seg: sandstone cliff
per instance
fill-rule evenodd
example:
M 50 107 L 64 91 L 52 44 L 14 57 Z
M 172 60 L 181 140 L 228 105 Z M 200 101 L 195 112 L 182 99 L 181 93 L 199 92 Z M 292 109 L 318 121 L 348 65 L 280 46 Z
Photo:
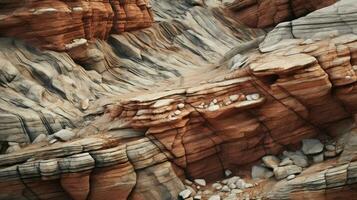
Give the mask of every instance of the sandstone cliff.
M 152 24 L 153 20 L 148 3 L 144 0 L 126 0 L 122 1 L 116 0 L 92 0 L 88 1 L 72 0 L 34 0 L 26 1 L 16 0 L 14 1 L 5 1 L 0 2 L 0 12 L 2 15 L 0 19 L 0 35 L 4 36 L 15 37 L 19 39 L 23 39 L 35 46 L 56 51 L 68 51 L 76 47 L 86 45 L 88 41 L 94 41 L 94 39 L 107 39 L 110 33 L 121 33 L 125 31 L 130 31 L 148 27 Z
M 0 35 L 22 38 L 25 42 L 8 38 L 0 38 L 0 122 L 1 153 L 0 158 L 0 199 L 177 199 L 190 184 L 203 200 L 212 198 L 209 187 L 199 181 L 192 183 L 185 179 L 204 179 L 209 183 L 223 179 L 229 172 L 249 179 L 250 168 L 266 155 L 279 155 L 285 150 L 294 151 L 300 148 L 302 139 L 317 138 L 323 141 L 335 141 L 338 153 L 324 162 L 307 167 L 294 180 L 271 180 L 243 191 L 241 195 L 249 194 L 251 198 L 286 199 L 330 199 L 354 197 L 357 177 L 356 162 L 357 142 L 355 122 L 357 109 L 357 67 L 356 4 L 351 0 L 344 0 L 295 20 L 279 24 L 264 37 L 265 31 L 246 27 L 226 10 L 220 2 L 202 2 L 157 0 L 152 2 L 152 14 L 146 1 L 32 1 L 20 7 L 20 1 L 3 1 L 0 14 Z M 256 27 L 271 26 L 333 3 L 329 1 L 311 4 L 286 1 L 303 7 L 281 8 L 288 14 L 274 21 L 264 15 L 264 11 L 254 11 L 268 21 L 249 25 Z M 65 53 L 66 46 L 80 37 L 90 41 L 84 48 Z M 243 4 L 255 7 L 256 1 L 238 1 L 231 5 L 238 16 L 244 15 Z M 216 193 L 229 200 L 227 192 L 221 191 Z M 24 30 L 24 23 L 33 28 Z M 48 49 L 33 49 L 32 45 Z M 235 200 L 244 196 L 230 196 Z M 44 24 L 36 23 L 41 19 L 45 20 Z M 21 9 L 11 14 L 14 9 Z M 259 6 L 267 4 L 262 1 Z

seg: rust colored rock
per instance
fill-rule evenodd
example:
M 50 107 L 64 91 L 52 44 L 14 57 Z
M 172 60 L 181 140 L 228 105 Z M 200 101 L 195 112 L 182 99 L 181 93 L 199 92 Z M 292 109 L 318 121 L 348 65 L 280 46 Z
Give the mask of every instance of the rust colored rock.
M 77 200 L 83 200 L 87 199 L 88 196 L 90 191 L 90 172 L 83 172 L 81 173 L 73 173 L 65 174 L 61 176 L 61 185 L 62 187 L 72 199 Z
M 230 5 L 228 9 L 232 10 L 234 16 L 239 20 L 250 27 L 265 28 L 274 26 L 281 22 L 291 20 L 305 15 L 315 10 L 331 5 L 337 1 L 335 0 L 238 0 Z
M 112 29 L 114 33 L 122 33 L 120 32 L 135 30 L 151 26 L 153 19 L 146 2 L 133 0 L 124 1 L 114 0 L 93 0 L 89 1 L 59 0 L 29 0 L 31 1 L 21 2 L 16 1 L 12 2 L 0 3 L 0 36 L 12 37 L 22 39 L 38 47 L 45 49 L 60 51 L 75 51 L 76 47 L 87 46 L 89 42 L 95 39 L 107 39 Z
M 91 175 L 91 192 L 89 198 L 94 200 L 97 199 L 101 199 L 106 200 L 113 199 L 113 197 L 120 199 L 127 199 L 132 190 L 136 183 L 136 175 L 131 164 L 129 163 L 125 163 L 121 164 L 118 164 L 114 166 L 95 169 Z
M 127 31 L 131 31 L 143 28 L 150 27 L 153 21 L 152 15 L 148 3 L 144 0 L 126 0 L 122 1 L 116 0 L 110 0 L 115 14 L 114 17 L 113 33 L 121 33 Z

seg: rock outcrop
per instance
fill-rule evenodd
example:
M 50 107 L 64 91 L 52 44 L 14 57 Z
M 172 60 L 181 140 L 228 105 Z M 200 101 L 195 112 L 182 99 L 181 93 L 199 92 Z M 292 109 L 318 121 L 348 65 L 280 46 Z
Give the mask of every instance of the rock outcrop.
M 16 0 L 14 1 L 4 1 L 0 2 L 0 11 L 1 15 L 0 22 L 0 36 L 4 36 L 13 37 L 24 40 L 38 47 L 59 51 L 70 51 L 76 48 L 87 45 L 87 42 L 97 39 L 107 39 L 110 33 L 119 33 L 149 27 L 153 22 L 150 7 L 145 0 L 127 0 L 123 1 L 115 0 L 66 1 L 60 0 L 40 0 L 20 1 Z
M 280 1 L 272 0 L 237 0 L 227 8 L 232 11 L 235 17 L 240 20 L 247 25 L 251 27 L 265 28 L 274 26 L 281 22 L 288 21 L 297 18 L 301 17 L 311 12 L 325 7 L 331 5 L 337 1 L 335 0 L 278 0 Z
M 357 111 L 357 74 L 357 38 L 354 31 L 356 5 L 350 0 L 343 0 L 330 7 L 317 11 L 301 19 L 301 30 L 305 26 L 313 30 L 321 24 L 313 20 L 306 24 L 307 19 L 322 15 L 329 19 L 344 20 L 334 16 L 336 9 L 350 17 L 348 31 L 338 31 L 335 35 L 330 35 L 330 29 L 340 30 L 340 26 L 329 25 L 329 29 L 321 31 L 330 36 L 319 39 L 310 39 L 314 33 L 307 33 L 303 36 L 286 37 L 289 32 L 279 30 L 286 23 L 280 24 L 262 40 L 263 31 L 249 28 L 236 21 L 220 7 L 210 7 L 178 1 L 158 0 L 153 2 L 154 17 L 150 15 L 145 1 L 126 1 L 127 6 L 115 1 L 85 1 L 89 5 L 107 5 L 108 10 L 112 9 L 112 24 L 106 35 L 112 30 L 120 32 L 147 26 L 151 23 L 134 14 L 120 15 L 114 13 L 125 11 L 136 13 L 140 10 L 147 13 L 142 15 L 157 19 L 157 23 L 147 29 L 110 35 L 107 42 L 96 38 L 104 39 L 109 36 L 86 38 L 93 41 L 85 51 L 75 51 L 76 63 L 67 53 L 39 50 L 14 39 L 2 38 L 0 42 L 0 121 L 0 150 L 0 199 L 124 199 L 177 199 L 179 195 L 187 197 L 220 198 L 218 194 L 202 191 L 210 186 L 211 182 L 230 175 L 219 190 L 230 192 L 233 199 L 256 186 L 234 175 L 247 176 L 246 169 L 256 164 L 263 156 L 284 154 L 286 160 L 271 156 L 263 158 L 267 170 L 255 168 L 260 177 L 268 178 L 274 176 L 285 180 L 269 186 L 269 193 L 264 194 L 264 198 L 276 199 L 305 198 L 312 194 L 317 199 L 331 199 L 354 195 L 356 184 L 356 144 L 355 123 Z M 295 151 L 301 148 L 301 141 L 310 138 L 318 138 L 337 141 L 322 151 L 319 143 L 317 150 L 307 142 L 302 146 L 309 156 L 330 155 L 331 160 L 309 167 L 309 160 Z M 51 6 L 57 11 L 80 2 L 65 1 L 56 3 Z M 54 39 L 47 44 L 65 45 L 69 41 Z M 103 16 L 96 19 L 105 21 L 105 28 L 109 24 Z M 16 6 L 15 1 L 4 5 Z M 30 39 L 41 37 L 31 34 Z M 25 9 L 31 9 L 35 3 Z

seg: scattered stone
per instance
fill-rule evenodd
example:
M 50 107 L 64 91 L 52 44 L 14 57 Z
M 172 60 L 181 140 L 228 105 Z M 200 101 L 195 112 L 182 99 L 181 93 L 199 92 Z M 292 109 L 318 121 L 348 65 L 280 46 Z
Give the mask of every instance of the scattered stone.
M 9 142 L 9 146 L 6 151 L 7 152 L 4 152 L 8 154 L 13 153 L 17 151 L 21 150 L 21 148 L 19 144 L 17 143 Z
M 184 180 L 185 184 L 190 185 L 194 184 L 193 183 L 193 182 L 187 179 Z
M 284 151 L 284 153 L 283 154 L 291 159 L 294 163 L 296 165 L 300 167 L 307 167 L 309 165 L 308 160 L 308 159 L 301 151 L 291 152 Z
M 232 175 L 232 170 L 231 172 L 228 168 L 226 171 L 225 169 L 225 176 L 228 177 L 231 175 Z
M 232 103 L 229 99 L 228 101 L 225 101 L 225 105 L 227 106 L 231 104 Z
M 260 94 L 256 93 L 252 94 L 251 95 L 252 100 L 258 100 L 260 98 Z
M 230 189 L 236 189 L 237 186 L 233 183 L 232 183 L 228 185 Z
M 15 142 L 8 142 L 8 145 L 11 146 L 19 146 L 19 143 Z
M 191 193 L 192 193 L 190 189 L 186 189 L 182 191 L 179 193 L 180 194 L 178 195 L 184 199 L 188 198 L 189 196 L 190 198 Z
M 336 154 L 339 154 L 343 152 L 343 146 L 339 145 L 337 145 L 336 148 Z
M 322 152 L 324 147 L 322 143 L 319 140 L 315 139 L 306 139 L 302 140 L 302 150 L 306 155 L 317 154 Z
M 72 139 L 73 137 L 74 139 L 75 134 L 72 130 L 68 129 L 63 129 L 53 134 L 53 136 L 57 139 L 64 141 L 68 141 Z
M 243 192 L 241 189 L 232 189 L 231 192 L 231 194 L 239 194 Z
M 220 106 L 218 105 L 210 105 L 208 108 L 209 111 L 214 111 L 219 110 Z
M 225 179 L 220 182 L 223 184 L 227 184 L 229 179 Z
M 293 165 L 294 163 L 289 157 L 285 157 L 279 164 L 279 166 L 282 166 Z
M 185 186 L 187 190 L 188 188 L 191 192 L 191 196 L 192 196 L 196 195 L 196 191 L 190 186 Z M 197 187 L 198 187 L 198 186 L 197 185 Z
M 230 188 L 226 185 L 224 185 L 221 190 L 223 192 L 230 192 Z
M 313 157 L 313 162 L 316 163 L 320 163 L 324 161 L 324 153 L 319 153 L 321 154 L 315 155 Z
M 213 192 L 209 190 L 205 190 L 204 192 L 203 190 L 203 194 L 206 195 L 204 196 L 211 195 Z
M 237 198 L 235 194 L 229 194 L 228 196 L 223 199 L 224 200 L 237 200 Z
M 195 179 L 194 181 L 197 185 L 204 186 L 202 187 L 206 186 L 206 181 L 203 179 Z
M 49 144 L 53 144 L 59 141 L 55 138 L 52 139 L 49 141 Z
M 201 187 L 200 186 L 196 186 L 196 189 L 199 190 L 200 190 Z
M 236 184 L 237 188 L 241 189 L 245 189 L 245 184 L 246 184 L 244 180 L 243 179 L 239 179 L 235 184 Z
M 251 175 L 253 179 L 267 179 L 275 175 L 274 174 L 271 170 L 270 170 L 264 167 L 257 165 L 256 165 L 252 167 L 252 170 Z
M 245 188 L 252 188 L 254 185 L 250 183 L 246 183 L 245 186 Z
M 327 151 L 335 151 L 336 149 L 336 147 L 335 146 L 330 144 L 331 145 L 326 145 L 325 148 Z
M 178 109 L 183 109 L 185 106 L 185 104 L 183 103 L 179 103 L 177 106 Z
M 292 174 L 288 176 L 287 179 L 288 181 L 293 179 L 297 176 L 294 174 Z
M 248 101 L 252 101 L 253 100 L 251 96 L 252 95 L 246 95 L 246 100 Z
M 273 155 L 266 155 L 268 156 L 264 156 L 262 159 L 262 160 L 266 166 L 272 169 L 273 169 L 279 166 L 280 160 L 279 158 Z
M 82 110 L 87 110 L 89 106 L 89 99 L 85 99 L 81 101 L 81 106 Z
M 274 174 L 276 178 L 276 179 L 281 180 L 279 179 L 283 179 L 290 175 L 294 174 L 298 174 L 302 172 L 302 168 L 298 166 L 294 165 L 288 165 L 290 166 L 278 167 L 274 169 Z
M 47 136 L 45 134 L 41 133 L 42 134 L 38 135 L 32 143 L 34 144 L 42 142 L 47 141 Z
M 328 158 L 332 158 L 337 156 L 337 155 L 335 151 L 325 151 L 324 153 L 324 157 Z
M 152 108 L 153 106 L 153 108 L 157 108 L 170 105 L 170 104 L 176 100 L 173 99 L 161 99 L 157 101 L 156 100 L 155 104 L 153 104 Z
M 212 196 L 207 200 L 221 200 L 220 196 L 218 195 L 214 195 Z
M 216 183 L 212 184 L 212 187 L 217 190 L 221 190 L 222 189 L 222 185 L 219 183 Z
M 179 110 L 175 110 L 174 113 L 176 115 L 180 115 L 181 113 L 181 111 Z
M 234 176 L 233 177 L 226 179 L 227 181 L 226 183 L 227 185 L 234 184 L 241 178 L 238 176 Z
M 230 101 L 234 102 L 238 100 L 239 96 L 240 95 L 232 95 L 230 96 L 229 97 Z
M 195 200 L 201 200 L 202 198 L 202 196 L 201 195 L 197 195 L 192 198 Z

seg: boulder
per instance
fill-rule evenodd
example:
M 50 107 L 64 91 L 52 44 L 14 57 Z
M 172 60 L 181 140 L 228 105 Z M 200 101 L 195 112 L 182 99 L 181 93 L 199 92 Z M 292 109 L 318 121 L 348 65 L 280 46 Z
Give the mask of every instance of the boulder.
M 308 159 L 301 151 L 291 152 L 284 151 L 283 154 L 291 159 L 294 163 L 296 165 L 300 167 L 307 167 L 309 165 L 308 160 Z
M 292 165 L 295 163 L 288 157 L 286 157 L 283 159 L 282 160 L 279 164 L 279 166 L 283 166 Z
M 317 154 L 322 152 L 324 148 L 324 146 L 319 140 L 315 139 L 305 139 L 303 140 L 302 141 L 302 150 L 305 155 L 308 155 Z
M 274 169 L 274 168 L 279 166 L 280 160 L 279 158 L 273 155 L 266 155 L 268 156 L 264 156 L 262 159 L 263 163 L 268 167 L 272 169 Z
M 203 186 L 206 186 L 206 182 L 205 179 L 195 179 L 194 181 L 197 185 L 205 187 Z
M 291 180 L 295 178 L 297 176 L 294 174 L 292 174 L 288 176 L 287 179 L 287 180 Z
M 184 199 L 185 199 L 191 196 L 192 193 L 190 189 L 186 189 L 182 191 L 179 193 L 179 195 L 180 197 Z
M 221 190 L 223 192 L 230 192 L 231 189 L 226 185 L 224 185 Z
M 270 169 L 263 167 L 259 165 L 256 165 L 252 167 L 252 170 L 251 175 L 253 179 L 267 179 L 273 176 L 274 176 L 274 174 Z
M 274 169 L 274 174 L 276 178 L 276 179 L 281 180 L 279 179 L 283 179 L 289 176 L 290 175 L 294 174 L 298 174 L 302 172 L 302 168 L 298 166 L 294 165 L 288 165 L 290 166 L 278 167 Z
M 313 158 L 313 162 L 316 163 L 320 163 L 324 161 L 324 153 L 319 153 L 321 154 L 314 155 Z
M 39 135 L 38 135 L 32 143 L 35 143 L 33 144 L 38 143 L 42 142 L 47 141 L 47 136 L 45 134 L 41 134 Z
M 62 141 L 68 141 L 74 138 L 75 137 L 75 133 L 72 130 L 68 129 L 63 129 L 53 134 L 54 138 L 55 138 Z

